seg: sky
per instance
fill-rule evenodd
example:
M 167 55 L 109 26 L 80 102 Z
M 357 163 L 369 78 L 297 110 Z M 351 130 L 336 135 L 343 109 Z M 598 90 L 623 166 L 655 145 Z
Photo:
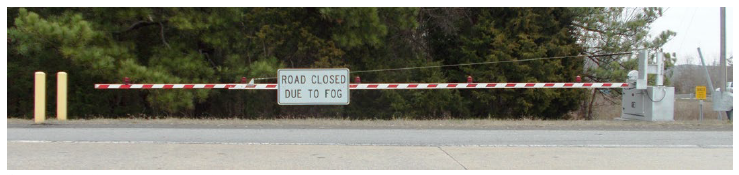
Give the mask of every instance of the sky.
M 707 64 L 712 64 L 715 59 L 718 63 L 720 52 L 720 7 L 664 7 L 666 10 L 661 17 L 651 24 L 650 35 L 657 36 L 661 31 L 670 30 L 674 31 L 678 34 L 663 47 L 663 52 L 675 52 L 677 55 L 677 64 L 686 64 L 689 60 L 688 58 L 692 57 L 692 64 L 700 64 L 700 60 L 698 56 L 697 48 L 700 47 Z M 726 47 L 727 59 L 733 55 L 733 8 L 727 6 L 726 11 Z

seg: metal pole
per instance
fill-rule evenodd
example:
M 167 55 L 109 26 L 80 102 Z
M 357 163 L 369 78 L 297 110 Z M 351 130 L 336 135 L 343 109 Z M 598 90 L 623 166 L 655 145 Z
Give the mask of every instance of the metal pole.
M 700 108 L 700 121 L 703 121 L 704 116 L 703 109 L 703 100 L 699 100 Z
M 726 24 L 726 11 L 725 7 L 720 7 L 720 62 L 721 66 L 720 67 L 720 81 L 719 81 L 721 96 L 719 100 L 720 105 L 724 105 L 723 102 L 723 95 L 725 91 L 726 93 L 727 81 L 726 83 L 727 78 L 726 74 L 727 70 L 726 63 L 726 30 L 725 32 Z M 722 120 L 721 112 L 719 112 L 719 120 Z
M 706 66 L 705 61 L 702 55 L 702 53 L 699 47 L 697 48 L 699 55 L 699 56 L 705 72 L 706 78 L 708 85 L 709 89 L 706 91 L 710 91 L 713 99 L 714 95 L 713 97 L 714 94 L 713 92 L 714 88 L 713 87 L 711 78 Z M 715 101 L 714 102 L 715 104 Z
M 655 55 L 657 68 L 656 82 L 656 86 L 663 86 L 663 81 L 664 60 L 663 56 L 664 57 L 662 52 L 656 52 L 656 57 Z
M 721 115 L 722 111 L 717 111 L 717 115 L 718 113 L 717 117 L 720 122 L 722 119 L 722 113 Z
M 726 77 L 727 79 L 726 72 L 727 74 L 726 59 L 726 30 L 725 32 L 726 24 L 726 12 L 725 7 L 720 7 L 720 61 L 720 65 L 721 63 L 720 72 L 720 79 L 719 84 L 721 89 L 719 90 L 723 93 L 723 92 L 727 92 L 725 90 L 727 86 Z
M 700 48 L 697 48 L 699 55 L 702 64 L 706 75 L 706 79 L 708 83 L 709 88 L 710 89 L 706 90 L 711 92 L 712 101 L 714 106 L 718 105 L 717 104 L 717 103 L 721 103 L 721 100 L 720 92 L 717 92 L 720 94 L 717 94 L 714 90 L 711 79 L 706 67 L 704 58 L 703 57 Z M 718 119 L 721 120 L 721 115 L 719 111 L 718 115 Z

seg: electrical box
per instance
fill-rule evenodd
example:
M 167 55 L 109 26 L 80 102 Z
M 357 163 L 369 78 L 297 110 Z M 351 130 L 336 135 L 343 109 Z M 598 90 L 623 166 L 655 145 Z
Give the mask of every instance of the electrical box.
M 638 53 L 638 70 L 633 70 L 628 73 L 627 83 L 632 84 L 631 88 L 623 89 L 622 100 L 622 113 L 620 119 L 625 120 L 665 121 L 674 121 L 674 87 L 669 87 L 663 86 L 663 80 L 662 78 L 664 70 L 662 53 L 657 52 L 655 58 L 656 65 L 649 65 L 648 58 L 649 58 L 647 50 L 643 50 Z M 647 82 L 648 74 L 656 74 L 657 78 L 655 82 L 656 86 L 648 86 Z
M 674 121 L 674 87 L 656 86 L 649 86 L 646 90 L 636 89 L 624 89 L 622 104 L 622 111 L 621 119 L 632 120 L 659 121 Z
M 622 109 L 624 114 L 628 114 L 636 116 L 644 116 L 645 111 L 644 110 L 644 101 L 645 95 L 644 90 L 631 89 L 629 90 L 624 90 L 623 92 L 623 96 L 628 96 L 628 98 L 624 97 L 622 101 Z

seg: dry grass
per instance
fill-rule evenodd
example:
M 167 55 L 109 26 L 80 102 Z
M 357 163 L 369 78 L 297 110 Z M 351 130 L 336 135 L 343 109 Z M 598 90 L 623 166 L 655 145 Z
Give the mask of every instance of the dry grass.
M 400 128 L 423 129 L 428 128 L 447 129 L 628 129 L 697 129 L 720 130 L 732 128 L 732 122 L 725 120 L 717 121 L 717 113 L 711 110 L 712 103 L 708 101 L 704 102 L 704 121 L 699 121 L 700 112 L 697 100 L 676 99 L 675 104 L 675 122 L 620 121 L 615 123 L 613 120 L 620 117 L 621 111 L 620 99 L 615 99 L 615 105 L 601 98 L 594 103 L 594 120 L 590 121 L 584 120 L 559 120 L 553 121 L 522 119 L 524 120 L 484 119 L 480 120 L 476 119 L 468 120 L 451 119 L 447 120 L 406 120 L 402 119 L 392 120 L 357 120 L 306 118 L 300 119 L 259 119 L 255 120 L 237 119 L 187 119 L 162 117 L 118 119 L 99 118 L 87 120 L 56 121 L 52 118 L 45 123 L 66 125 L 70 127 L 88 127 L 85 125 L 98 125 L 102 127 L 187 127 L 232 127 L 271 128 L 278 127 L 301 128 Z M 26 119 L 8 118 L 8 125 L 19 126 L 33 125 L 33 120 Z
M 699 120 L 700 116 L 700 108 L 698 100 L 682 99 L 676 99 L 674 109 L 674 119 L 677 121 L 694 121 Z M 593 114 L 596 120 L 612 120 L 620 117 L 622 108 L 621 109 L 620 99 L 618 99 L 616 104 L 609 104 L 609 102 L 601 101 L 596 101 L 597 106 L 594 106 L 595 109 Z M 703 108 L 704 120 L 718 120 L 717 116 L 718 112 L 712 111 L 712 102 L 708 101 L 704 101 Z M 726 120 L 726 116 L 724 112 L 723 114 L 724 120 Z
M 58 121 L 51 119 L 46 122 L 48 127 L 96 127 L 109 128 L 124 127 L 128 128 L 133 127 L 155 128 L 160 127 L 191 128 L 307 128 L 362 129 L 520 129 L 535 130 L 539 129 L 562 130 L 732 130 L 732 122 L 722 121 L 685 121 L 663 122 L 631 121 L 596 120 L 587 121 L 583 120 L 454 120 L 354 120 L 332 119 L 288 119 L 266 120 L 224 119 L 174 119 L 170 118 L 149 120 L 143 119 L 102 119 Z M 8 119 L 8 127 L 43 127 L 40 125 L 34 125 L 32 120 L 24 119 Z
M 676 100 L 675 105 L 675 120 L 699 120 L 700 116 L 700 106 L 698 100 Z M 704 101 L 703 108 L 704 120 L 718 120 L 718 112 L 712 110 L 712 102 L 708 101 L 708 102 Z M 726 120 L 726 112 L 722 113 L 723 120 Z
M 366 126 L 375 126 L 379 125 L 392 126 L 402 126 L 417 125 L 420 120 L 406 120 L 402 119 L 392 120 L 354 120 L 332 119 L 314 119 L 310 118 L 290 119 L 289 118 L 283 119 L 246 120 L 232 119 L 182 119 L 167 117 L 132 118 L 126 119 L 112 119 L 101 117 L 88 120 L 72 120 L 66 123 L 83 122 L 97 124 L 117 123 L 121 121 L 126 121 L 133 124 L 138 123 L 161 124 L 175 123 L 182 124 L 203 124 L 208 125 L 212 124 L 221 125 L 224 123 L 249 121 L 250 124 L 267 125 L 290 125 L 310 123 L 320 123 L 338 126 L 350 124 L 354 126 L 364 126 L 364 123 L 373 123 Z M 515 126 L 523 121 L 536 121 L 540 124 L 545 124 L 550 121 L 531 120 L 527 118 L 522 120 L 502 120 L 498 119 L 484 120 L 459 120 L 455 119 L 445 120 L 424 120 L 420 122 L 424 125 L 437 125 L 442 126 L 457 123 L 466 126 L 487 126 L 479 123 L 498 123 L 511 126 Z M 674 109 L 674 117 L 675 121 L 698 121 L 700 117 L 699 101 L 695 100 L 676 99 Z M 595 102 L 593 115 L 595 120 L 603 120 L 610 121 L 620 117 L 621 111 L 620 99 L 616 99 L 613 104 L 602 99 L 599 99 Z M 717 120 L 718 113 L 711 109 L 712 101 L 704 101 L 703 109 L 705 121 Z M 19 119 L 11 117 L 7 121 L 17 123 L 32 123 L 32 121 L 27 119 Z M 570 119 L 559 123 L 576 123 Z M 726 120 L 725 112 L 723 114 L 724 120 Z

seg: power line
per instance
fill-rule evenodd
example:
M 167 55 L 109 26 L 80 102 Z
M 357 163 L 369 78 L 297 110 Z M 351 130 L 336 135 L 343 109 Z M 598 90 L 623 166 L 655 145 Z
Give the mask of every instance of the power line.
M 693 11 L 695 12 L 692 14 L 690 22 L 688 24 L 687 28 L 685 32 L 685 35 L 683 35 L 683 40 L 681 42 L 680 46 L 678 50 L 679 51 L 681 50 L 687 36 L 687 32 L 688 33 L 690 28 L 692 24 L 693 19 L 695 15 L 696 14 L 698 9 L 697 8 Z M 681 23 L 682 25 L 682 20 Z
M 610 56 L 623 55 L 627 55 L 634 54 L 631 52 L 619 52 L 619 53 L 587 55 L 564 56 L 550 57 L 535 58 L 516 60 L 499 61 L 483 62 L 470 63 L 456 64 L 429 66 L 406 67 L 400 68 L 378 69 L 370 70 L 352 71 L 349 73 L 358 73 L 377 72 L 388 71 L 409 70 L 415 69 L 438 68 L 445 67 L 468 66 L 476 65 L 493 64 L 504 63 L 517 62 L 521 62 L 541 60 L 546 60 L 557 59 L 577 57 L 597 57 Z M 257 80 L 276 79 L 278 77 L 264 77 L 262 78 L 253 78 Z
M 619 53 L 606 54 L 592 55 L 586 55 L 566 56 L 550 57 L 536 58 L 516 60 L 499 61 L 471 63 L 457 64 L 444 65 L 432 66 L 407 67 L 401 68 L 379 69 L 372 70 L 352 71 L 350 73 L 357 73 L 376 72 L 386 71 L 409 70 L 414 69 L 437 68 L 445 67 L 468 66 L 475 65 L 492 64 L 503 63 L 516 62 L 520 62 L 540 60 L 558 59 L 576 57 L 580 57 L 587 56 L 592 57 L 611 56 L 620 55 L 633 54 L 630 52 L 623 52 Z

